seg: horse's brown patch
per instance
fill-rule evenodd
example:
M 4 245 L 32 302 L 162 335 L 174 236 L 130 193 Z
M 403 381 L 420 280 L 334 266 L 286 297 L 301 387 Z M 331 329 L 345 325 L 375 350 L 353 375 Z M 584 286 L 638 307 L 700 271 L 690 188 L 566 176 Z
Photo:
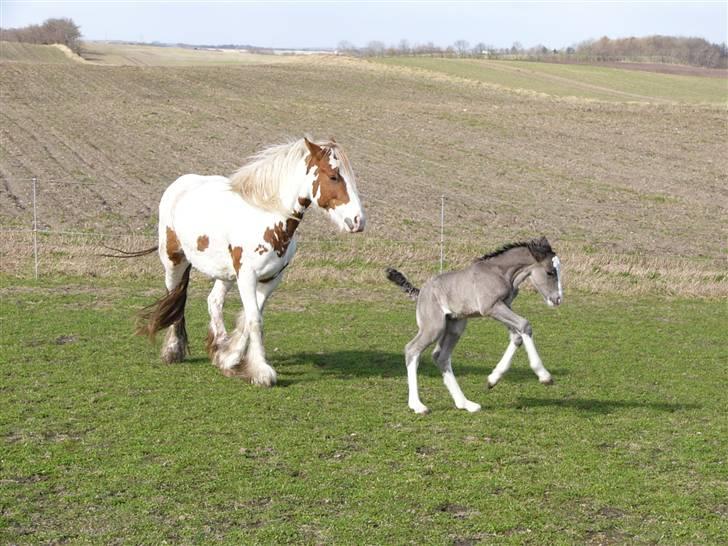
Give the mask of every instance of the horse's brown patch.
M 309 148 L 310 154 L 307 161 L 307 175 L 311 169 L 317 169 L 313 172 L 316 176 L 312 186 L 312 195 L 316 196 L 320 189 L 320 195 L 317 202 L 319 206 L 324 209 L 330 209 L 348 203 L 350 200 L 346 182 L 340 173 L 338 168 L 333 169 L 329 161 L 332 152 L 332 148 L 322 148 L 312 143 L 307 143 Z
M 185 257 L 184 251 L 182 250 L 180 241 L 175 232 L 172 228 L 168 227 L 166 229 L 166 250 L 169 260 L 175 265 L 180 264 Z
M 283 256 L 287 250 L 294 234 L 303 216 L 303 212 L 297 212 L 287 219 L 284 227 L 283 222 L 279 222 L 271 228 L 267 228 L 263 235 L 264 240 L 271 246 L 279 257 Z
M 202 235 L 198 237 L 197 242 L 197 250 L 201 252 L 205 250 L 209 247 L 209 237 L 206 235 Z
M 232 245 L 228 245 L 229 252 L 232 258 L 233 263 L 233 267 L 237 276 L 239 272 L 241 266 L 242 258 L 242 247 L 238 246 L 232 247 Z
M 306 209 L 310 206 L 312 201 L 311 200 L 307 198 L 299 197 L 298 200 L 299 204 L 305 209 Z
M 260 244 L 256 247 L 255 252 L 257 252 L 259 255 L 263 255 L 264 253 L 268 251 L 268 250 L 264 245 Z

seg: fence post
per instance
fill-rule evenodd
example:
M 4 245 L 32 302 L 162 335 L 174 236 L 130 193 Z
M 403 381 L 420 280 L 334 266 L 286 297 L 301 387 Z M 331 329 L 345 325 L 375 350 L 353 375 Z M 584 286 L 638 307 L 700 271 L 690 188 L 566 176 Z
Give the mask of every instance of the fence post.
M 39 279 L 38 278 L 38 255 L 37 232 L 37 209 L 36 198 L 37 188 L 36 190 L 37 182 L 37 178 L 33 176 L 32 181 L 32 189 L 33 211 L 33 243 L 34 265 L 34 270 L 35 280 Z
M 441 226 L 440 249 L 440 273 L 444 272 L 443 271 L 444 255 L 444 208 L 445 196 L 441 194 Z

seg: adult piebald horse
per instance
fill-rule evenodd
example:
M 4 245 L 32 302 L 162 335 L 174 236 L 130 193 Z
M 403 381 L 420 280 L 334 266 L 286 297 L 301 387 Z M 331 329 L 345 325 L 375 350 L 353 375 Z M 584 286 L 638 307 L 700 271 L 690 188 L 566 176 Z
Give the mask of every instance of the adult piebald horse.
M 296 251 L 295 232 L 308 208 L 320 208 L 343 230 L 352 233 L 364 230 L 365 217 L 356 188 L 354 174 L 343 149 L 334 141 L 315 143 L 303 138 L 290 143 L 268 147 L 260 152 L 230 177 L 188 174 L 179 178 L 167 188 L 161 199 L 159 213 L 159 246 L 144 251 L 125 254 L 137 256 L 158 251 L 165 270 L 167 295 L 143 311 L 144 322 L 139 332 L 153 337 L 158 330 L 168 328 L 162 351 L 162 360 L 169 363 L 182 361 L 187 353 L 187 338 L 184 315 L 187 289 L 191 267 L 216 280 L 207 300 L 210 317 L 207 345 L 212 362 L 227 376 L 242 376 L 257 385 L 270 386 L 276 383 L 276 372 L 266 361 L 262 337 L 262 312 L 267 299 L 282 280 L 283 273 Z M 234 331 L 228 334 L 224 325 L 222 311 L 225 295 L 235 283 L 238 287 L 243 306 Z

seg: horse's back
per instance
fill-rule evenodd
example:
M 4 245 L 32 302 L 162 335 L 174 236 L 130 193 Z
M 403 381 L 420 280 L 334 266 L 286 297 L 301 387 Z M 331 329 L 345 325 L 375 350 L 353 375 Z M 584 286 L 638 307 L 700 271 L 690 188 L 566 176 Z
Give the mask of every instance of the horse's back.
M 160 215 L 170 212 L 181 199 L 190 194 L 201 192 L 206 193 L 229 190 L 230 183 L 228 178 L 221 176 L 206 176 L 194 174 L 187 174 L 180 177 L 170 184 L 164 192 L 160 201 Z

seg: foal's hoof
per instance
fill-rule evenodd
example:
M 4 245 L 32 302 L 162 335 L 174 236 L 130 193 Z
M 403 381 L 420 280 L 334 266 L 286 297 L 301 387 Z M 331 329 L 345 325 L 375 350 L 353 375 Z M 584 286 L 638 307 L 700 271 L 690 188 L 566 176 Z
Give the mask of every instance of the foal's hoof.
M 494 388 L 497 384 L 498 383 L 491 383 L 491 382 L 489 379 L 486 384 L 487 388 L 490 389 Z
M 538 381 L 542 384 L 546 386 L 551 386 L 555 384 L 553 379 L 552 377 L 548 377 L 548 378 L 540 380 Z
M 410 409 L 411 409 L 417 414 L 421 415 L 425 415 L 429 413 L 430 412 L 429 408 L 422 404 L 411 406 L 410 405 Z
M 481 405 L 477 403 L 471 401 L 467 401 L 461 406 L 457 406 L 458 409 L 464 409 L 471 413 L 473 413 L 477 412 L 481 410 Z

